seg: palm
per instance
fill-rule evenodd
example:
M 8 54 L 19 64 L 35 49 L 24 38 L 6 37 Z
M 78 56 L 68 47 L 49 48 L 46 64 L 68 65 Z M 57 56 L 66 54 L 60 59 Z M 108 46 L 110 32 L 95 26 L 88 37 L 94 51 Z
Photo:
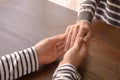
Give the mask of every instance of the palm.
M 36 45 L 34 46 L 37 48 L 37 52 L 40 59 L 39 60 L 40 64 L 48 64 L 55 61 L 57 59 L 65 53 L 65 44 L 64 46 L 65 42 L 64 39 L 65 39 L 63 35 L 62 36 L 58 35 L 59 36 L 55 36 L 50 38 L 45 39 L 41 41 Z
M 47 42 L 45 46 L 44 44 L 45 48 L 41 51 L 43 51 L 45 55 L 44 56 L 46 59 L 45 63 L 47 64 L 52 62 L 56 60 L 58 57 L 57 56 L 58 52 L 56 47 L 56 43 L 54 42 L 48 42 L 48 44 Z

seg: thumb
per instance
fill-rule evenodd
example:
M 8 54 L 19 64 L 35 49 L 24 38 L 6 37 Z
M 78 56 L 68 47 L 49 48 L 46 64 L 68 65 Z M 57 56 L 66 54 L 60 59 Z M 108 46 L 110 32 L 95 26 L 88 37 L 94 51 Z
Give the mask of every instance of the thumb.
M 57 41 L 62 41 L 60 40 L 64 41 L 66 37 L 66 35 L 64 34 L 60 34 L 52 37 L 50 38 L 52 39 L 56 42 Z
M 83 39 L 84 38 L 81 37 L 77 38 L 74 44 L 74 46 L 76 49 L 80 49 L 82 45 L 83 41 Z

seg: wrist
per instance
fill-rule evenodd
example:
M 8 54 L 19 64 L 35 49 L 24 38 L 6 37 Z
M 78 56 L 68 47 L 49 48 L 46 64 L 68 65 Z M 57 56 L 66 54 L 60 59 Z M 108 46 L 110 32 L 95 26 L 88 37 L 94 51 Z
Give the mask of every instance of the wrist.
M 91 27 L 92 25 L 89 21 L 85 20 L 79 20 L 75 23 L 78 25 L 85 25 L 80 27 L 86 27 L 90 29 L 91 28 L 93 27 Z
M 77 68 L 73 65 L 70 63 L 66 63 L 59 65 L 58 68 L 64 66 L 68 65 L 67 66 L 69 65 L 70 66 L 73 68 L 75 69 L 73 70 L 77 70 Z
M 77 20 L 76 23 L 78 23 L 78 24 L 82 22 L 83 23 L 85 23 L 91 25 L 91 23 L 87 20 Z
M 78 66 L 75 64 L 73 63 L 75 62 L 71 62 L 66 60 L 62 60 L 61 62 L 60 60 L 59 66 L 66 64 L 70 64 L 73 65 L 77 70 Z

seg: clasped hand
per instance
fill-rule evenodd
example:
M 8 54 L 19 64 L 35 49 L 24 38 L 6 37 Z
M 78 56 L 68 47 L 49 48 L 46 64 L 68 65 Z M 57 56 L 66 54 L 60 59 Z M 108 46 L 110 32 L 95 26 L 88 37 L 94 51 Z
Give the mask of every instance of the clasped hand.
M 34 46 L 36 50 L 38 58 L 38 59 L 40 66 L 42 63 L 42 65 L 51 63 L 57 60 L 57 59 L 63 55 L 64 55 L 62 60 L 61 61 L 59 65 L 66 64 L 64 63 L 69 63 L 76 67 L 77 68 L 82 62 L 86 55 L 86 42 L 88 39 L 90 35 L 90 33 L 88 27 L 88 23 L 86 23 L 86 26 L 84 22 L 80 22 L 82 23 L 78 23 L 74 25 L 68 26 L 68 28 L 66 30 L 65 34 L 62 34 L 47 38 L 39 42 Z M 82 25 L 85 28 L 81 28 Z M 86 30 L 81 30 L 84 29 Z M 83 36 L 86 35 L 88 36 Z

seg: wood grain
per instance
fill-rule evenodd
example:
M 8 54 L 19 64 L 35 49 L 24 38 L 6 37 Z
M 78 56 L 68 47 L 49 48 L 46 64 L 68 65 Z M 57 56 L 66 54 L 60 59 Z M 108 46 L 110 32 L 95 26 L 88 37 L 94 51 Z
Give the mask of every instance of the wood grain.
M 57 5 L 46 0 L 2 0 L 0 3 L 0 56 L 11 53 L 16 50 L 18 51 L 32 46 L 42 39 L 51 36 L 58 34 L 60 34 L 64 32 L 67 26 L 67 25 L 74 24 L 77 19 L 77 13 L 73 11 L 63 7 Z M 80 66 L 79 71 L 83 77 L 83 80 L 120 80 L 120 29 L 117 28 L 106 24 L 106 23 L 99 21 L 95 20 L 93 21 L 92 36 L 88 44 L 88 55 L 85 62 Z M 29 75 L 23 77 L 17 80 L 51 80 L 52 75 L 54 71 L 57 66 L 58 62 L 53 63 L 42 68 L 38 71 Z

